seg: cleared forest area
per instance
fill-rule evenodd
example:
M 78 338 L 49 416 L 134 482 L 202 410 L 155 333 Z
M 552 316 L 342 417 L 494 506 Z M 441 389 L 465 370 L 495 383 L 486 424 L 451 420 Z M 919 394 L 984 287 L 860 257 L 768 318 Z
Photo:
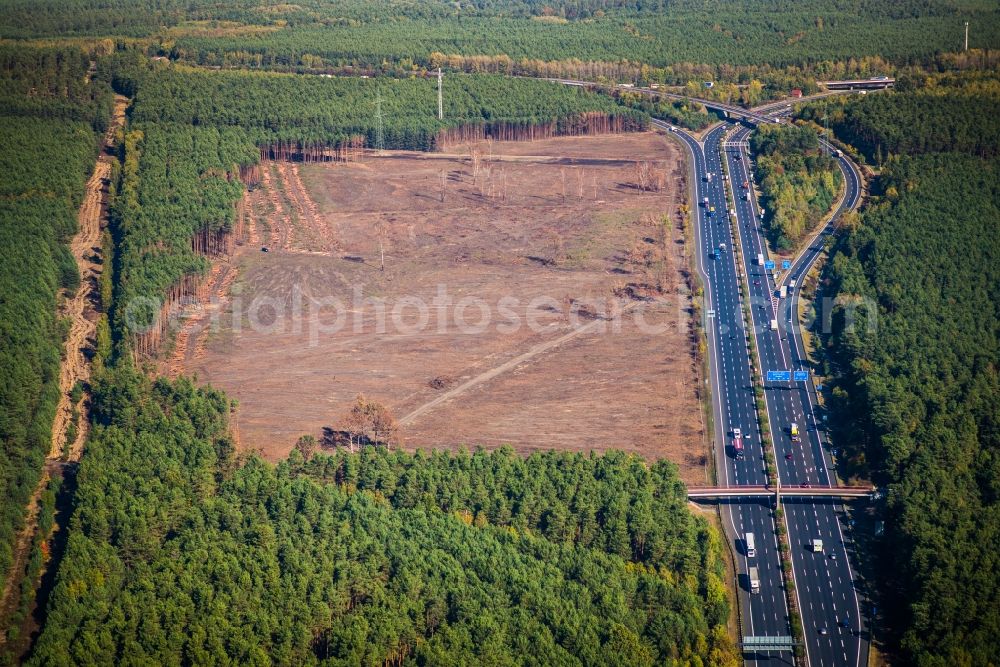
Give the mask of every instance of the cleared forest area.
M 264 163 L 260 184 L 243 203 L 247 242 L 237 254 L 238 273 L 229 295 L 217 295 L 190 309 L 182 354 L 175 348 L 171 370 L 196 374 L 240 400 L 239 431 L 242 447 L 262 450 L 270 459 L 284 458 L 302 433 L 335 442 L 354 397 L 361 393 L 385 404 L 401 423 L 401 444 L 407 448 L 513 445 L 520 452 L 554 448 L 576 451 L 623 449 L 649 458 L 666 457 L 678 463 L 685 481 L 704 481 L 703 432 L 695 389 L 683 242 L 676 213 L 684 191 L 678 149 L 661 136 L 645 134 L 466 144 L 446 154 L 387 153 L 346 164 Z

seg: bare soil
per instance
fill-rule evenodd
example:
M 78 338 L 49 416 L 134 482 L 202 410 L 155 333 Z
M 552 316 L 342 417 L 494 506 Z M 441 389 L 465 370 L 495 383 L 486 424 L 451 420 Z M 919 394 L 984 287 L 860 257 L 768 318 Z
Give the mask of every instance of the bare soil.
M 684 274 L 688 262 L 677 215 L 686 189 L 679 149 L 659 134 L 648 133 L 462 146 L 443 154 L 389 152 L 344 165 L 272 163 L 263 167 L 262 184 L 248 195 L 251 224 L 248 243 L 237 251 L 222 279 L 213 274 L 210 294 L 177 322 L 187 336 L 175 349 L 170 371 L 193 373 L 239 399 L 238 431 L 242 448 L 259 450 L 271 460 L 286 456 L 300 434 L 331 437 L 359 392 L 388 406 L 401 424 L 402 445 L 408 449 L 511 445 L 520 452 L 554 448 L 577 451 L 623 449 L 650 459 L 665 457 L 677 463 L 686 482 L 705 483 L 707 462 Z
M 78 231 L 71 241 L 70 250 L 77 263 L 81 286 L 64 302 L 61 315 L 71 318 L 71 327 L 65 343 L 65 353 L 61 367 L 59 385 L 61 393 L 52 432 L 52 442 L 49 459 L 58 459 L 68 444 L 69 460 L 79 460 L 89 427 L 86 406 L 87 400 L 86 393 L 79 405 L 72 404 L 71 391 L 78 382 L 86 383 L 90 377 L 90 359 L 93 348 L 96 323 L 99 317 L 97 306 L 99 300 L 97 281 L 103 270 L 101 235 L 107 216 L 109 179 L 112 165 L 116 158 L 106 149 L 99 155 L 94 171 L 87 183 L 84 199 L 78 212 Z M 123 126 L 127 99 L 116 95 L 113 119 L 106 133 L 103 146 L 108 149 L 112 146 L 115 132 Z M 66 443 L 66 430 L 74 415 L 76 409 L 77 431 L 74 443 Z
M 97 280 L 103 270 L 100 237 L 107 218 L 109 177 L 115 157 L 110 151 L 117 131 L 123 126 L 128 99 L 116 94 L 112 121 L 104 137 L 103 150 L 87 183 L 85 195 L 78 213 L 78 230 L 70 245 L 70 250 L 76 261 L 80 278 L 80 285 L 75 293 L 68 295 L 60 308 L 61 316 L 70 318 L 71 326 L 65 345 L 59 380 L 60 397 L 52 429 L 51 446 L 45 467 L 25 510 L 25 521 L 14 545 L 12 562 L 0 594 L 0 621 L 7 621 L 21 599 L 17 596 L 37 529 L 40 498 L 53 473 L 60 474 L 63 465 L 79 461 L 89 429 L 89 381 L 96 323 L 99 317 Z M 78 382 L 85 388 L 81 399 L 75 405 L 71 397 L 72 391 Z M 73 442 L 66 443 L 68 425 L 75 419 L 76 435 Z M 7 641 L 6 627 L 0 626 L 0 647 Z

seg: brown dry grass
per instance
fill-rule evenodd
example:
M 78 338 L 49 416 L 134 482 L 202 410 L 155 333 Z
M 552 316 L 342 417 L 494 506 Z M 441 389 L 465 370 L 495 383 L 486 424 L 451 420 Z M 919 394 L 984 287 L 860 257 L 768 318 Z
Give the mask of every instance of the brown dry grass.
M 187 343 L 185 370 L 224 389 L 240 401 L 239 434 L 244 448 L 259 449 L 271 460 L 287 455 L 297 437 L 307 432 L 322 437 L 324 428 L 337 428 L 356 394 L 363 393 L 385 403 L 403 423 L 404 446 L 408 448 L 512 445 L 520 452 L 552 448 L 585 451 L 619 448 L 650 458 L 668 457 L 681 467 L 682 478 L 704 484 L 707 475 L 701 412 L 696 395 L 681 233 L 659 222 L 666 216 L 673 221 L 683 192 L 678 148 L 653 133 L 507 143 L 476 147 L 484 158 L 476 172 L 466 146 L 450 155 L 391 153 L 348 165 L 265 165 L 265 184 L 248 197 L 256 227 L 250 236 L 270 243 L 268 254 L 248 245 L 237 254 L 238 274 L 231 297 L 198 335 L 201 342 Z M 443 288 L 454 302 L 473 296 L 491 307 L 492 323 L 481 333 L 461 333 L 447 308 L 448 322 L 442 329 L 439 311 L 431 304 Z M 344 304 L 345 326 L 336 333 L 311 335 L 310 300 L 334 297 Z M 419 331 L 401 330 L 393 325 L 393 307 L 412 297 L 430 305 L 428 325 Z M 668 177 L 664 192 L 637 191 L 635 160 L 650 161 Z M 585 306 L 579 318 L 568 312 L 588 300 L 625 311 L 619 332 Z M 499 301 L 516 298 L 521 325 L 515 332 L 499 332 Z M 387 332 L 377 334 L 375 304 L 354 304 L 356 290 L 369 299 L 386 299 Z M 642 310 L 648 322 L 664 324 L 665 332 L 644 334 L 633 317 Z M 398 310 L 404 330 L 417 319 L 417 308 L 410 306 Z M 529 310 L 527 303 L 536 298 L 551 298 L 551 305 Z M 274 300 L 269 305 L 247 312 L 262 296 Z M 251 315 L 269 326 L 269 332 L 250 326 Z M 330 308 L 321 313 L 321 322 L 335 320 Z M 541 326 L 524 326 L 530 311 Z M 476 322 L 478 309 L 467 309 L 467 320 Z

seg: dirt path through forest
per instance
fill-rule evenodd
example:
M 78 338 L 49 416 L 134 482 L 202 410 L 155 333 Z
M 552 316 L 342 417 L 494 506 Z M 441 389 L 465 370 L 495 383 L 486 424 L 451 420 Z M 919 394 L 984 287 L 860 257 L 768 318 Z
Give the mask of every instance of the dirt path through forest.
M 4 646 L 8 638 L 7 625 L 8 620 L 15 611 L 20 598 L 14 593 L 20 589 L 21 577 L 14 574 L 23 572 L 27 562 L 27 556 L 30 552 L 36 528 L 40 506 L 41 494 L 48 484 L 49 476 L 46 472 L 35 489 L 26 508 L 25 523 L 22 530 L 18 533 L 14 548 L 14 559 L 4 582 L 4 586 L 0 600 L 0 647 Z
M 77 453 L 85 437 L 87 420 L 81 416 L 78 420 L 77 438 L 71 443 L 65 443 L 67 428 L 74 417 L 74 409 L 81 407 L 71 401 L 71 393 L 77 382 L 86 382 L 90 376 L 90 365 L 87 355 L 95 332 L 94 305 L 97 288 L 96 283 L 102 270 L 100 258 L 102 206 L 105 202 L 107 181 L 110 174 L 112 158 L 102 154 L 87 185 L 87 191 L 78 216 L 79 231 L 71 243 L 71 251 L 77 263 L 81 283 L 74 297 L 66 302 L 63 316 L 71 318 L 71 327 L 65 345 L 65 354 L 60 373 L 60 398 L 52 432 L 52 442 L 49 454 L 50 459 L 60 459 L 65 444 L 69 445 L 71 453 Z
M 107 151 L 114 145 L 116 132 L 123 127 L 128 100 L 116 94 L 112 121 L 105 135 L 101 152 L 86 186 L 85 196 L 78 212 L 78 230 L 70 245 L 71 252 L 76 261 L 80 278 L 78 290 L 62 305 L 60 316 L 71 318 L 71 327 L 65 343 L 65 352 L 59 379 L 60 397 L 52 429 L 51 445 L 46 465 L 25 511 L 25 522 L 14 546 L 13 560 L 0 593 L 0 620 L 8 619 L 19 600 L 20 582 L 27 563 L 37 526 L 39 500 L 51 477 L 51 467 L 79 461 L 89 428 L 89 392 L 86 385 L 90 378 L 90 360 L 98 315 L 98 279 L 103 269 L 101 259 L 101 235 L 106 216 L 109 178 L 115 157 Z M 83 382 L 84 390 L 78 404 L 72 401 L 73 387 Z M 66 443 L 67 428 L 75 418 L 76 434 L 72 443 Z M 6 627 L 0 627 L 0 647 L 7 641 Z
M 97 305 L 99 301 L 98 282 L 103 269 L 101 254 L 101 236 L 106 220 L 109 179 L 115 158 L 110 152 L 117 130 L 123 127 L 128 99 L 116 95 L 113 119 L 104 137 L 103 149 L 87 184 L 85 196 L 78 214 L 78 230 L 71 243 L 70 250 L 76 261 L 80 278 L 80 285 L 73 297 L 65 303 L 63 315 L 72 318 L 72 325 L 65 346 L 65 353 L 60 376 L 60 400 L 52 432 L 52 443 L 49 459 L 61 459 L 65 443 L 66 429 L 73 417 L 74 407 L 79 410 L 77 436 L 69 446 L 68 460 L 79 461 L 89 422 L 86 411 L 88 400 L 86 393 L 78 405 L 72 405 L 71 392 L 78 382 L 86 383 L 90 378 L 90 358 L 98 315 Z

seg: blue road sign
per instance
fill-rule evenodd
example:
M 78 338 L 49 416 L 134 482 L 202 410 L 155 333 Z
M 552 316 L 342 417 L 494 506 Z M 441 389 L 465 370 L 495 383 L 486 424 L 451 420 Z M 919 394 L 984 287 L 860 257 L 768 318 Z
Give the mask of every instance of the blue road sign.
M 782 263 L 782 268 L 783 270 L 787 270 L 791 268 L 791 261 L 789 260 L 783 260 Z
M 800 381 L 809 381 L 809 371 L 794 371 L 793 376 L 793 380 L 797 382 Z
M 767 371 L 766 376 L 768 382 L 776 382 L 791 381 L 791 371 L 783 370 L 785 371 Z
M 770 260 L 766 260 L 764 265 L 766 270 L 773 270 L 775 267 L 775 262 Z

